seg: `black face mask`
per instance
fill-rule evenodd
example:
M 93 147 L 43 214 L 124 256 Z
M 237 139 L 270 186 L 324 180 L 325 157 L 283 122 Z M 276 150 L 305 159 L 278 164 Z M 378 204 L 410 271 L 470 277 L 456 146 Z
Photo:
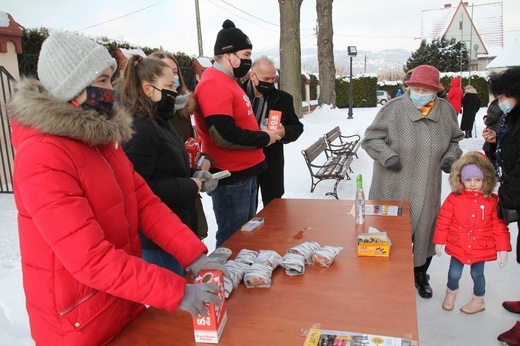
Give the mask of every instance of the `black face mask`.
M 234 53 L 233 53 L 236 57 L 240 59 L 240 64 L 238 68 L 233 67 L 233 73 L 236 79 L 237 78 L 241 78 L 245 76 L 250 69 L 252 65 L 252 63 L 251 59 L 243 59 L 239 57 Z
M 159 89 L 151 85 L 152 87 L 153 88 L 161 92 L 161 100 L 157 102 L 156 103 L 156 109 L 158 113 L 167 114 L 171 114 L 173 117 L 173 111 L 174 109 L 176 96 L 179 95 L 175 92 L 167 89 Z
M 263 95 L 268 95 L 274 88 L 274 83 L 271 83 L 263 81 L 258 80 L 258 83 L 259 84 L 255 85 L 256 89 Z M 258 79 L 258 77 L 256 78 Z

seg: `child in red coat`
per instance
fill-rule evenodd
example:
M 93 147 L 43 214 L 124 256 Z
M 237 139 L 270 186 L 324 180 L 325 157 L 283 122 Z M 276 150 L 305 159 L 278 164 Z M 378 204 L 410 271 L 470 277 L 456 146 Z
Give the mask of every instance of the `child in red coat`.
M 498 196 L 492 192 L 496 184 L 494 167 L 488 159 L 479 152 L 473 151 L 464 155 L 453 164 L 449 179 L 452 191 L 443 204 L 439 212 L 433 241 L 435 245 L 437 256 L 441 255 L 443 245 L 446 244 L 445 251 L 452 256 L 449 269 L 446 296 L 441 307 L 449 311 L 453 309 L 464 265 L 469 265 L 471 269 L 471 276 L 474 282 L 473 295 L 470 302 L 462 306 L 460 310 L 465 313 L 472 314 L 485 310 L 484 301 L 485 288 L 484 265 L 486 261 L 493 261 L 497 259 L 497 251 L 500 257 L 500 269 L 507 263 L 507 252 L 511 251 L 510 236 L 507 226 L 497 215 Z

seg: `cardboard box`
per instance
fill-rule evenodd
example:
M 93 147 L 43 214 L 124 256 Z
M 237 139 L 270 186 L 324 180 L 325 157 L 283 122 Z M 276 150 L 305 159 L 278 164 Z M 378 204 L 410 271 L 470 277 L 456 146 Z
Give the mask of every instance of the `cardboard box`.
M 201 139 L 197 138 L 191 137 L 186 140 L 185 145 L 186 150 L 188 154 L 189 159 L 191 168 L 197 168 L 198 164 L 201 154 Z
M 220 299 L 220 305 L 216 306 L 206 303 L 207 313 L 205 316 L 201 316 L 193 317 L 193 321 L 195 342 L 207 343 L 211 343 L 215 344 L 219 342 L 223 330 L 227 319 L 227 315 L 224 284 L 224 277 L 221 271 L 213 270 L 202 270 L 194 281 L 194 283 L 213 283 L 221 289 L 217 294 Z
M 389 257 L 390 254 L 391 242 L 385 232 L 380 233 L 363 233 L 358 235 L 358 248 L 357 250 L 358 256 L 379 257 Z
M 270 110 L 269 113 L 267 127 L 268 130 L 272 130 L 272 131 L 280 129 L 280 125 L 281 121 L 282 113 L 281 111 L 274 110 Z

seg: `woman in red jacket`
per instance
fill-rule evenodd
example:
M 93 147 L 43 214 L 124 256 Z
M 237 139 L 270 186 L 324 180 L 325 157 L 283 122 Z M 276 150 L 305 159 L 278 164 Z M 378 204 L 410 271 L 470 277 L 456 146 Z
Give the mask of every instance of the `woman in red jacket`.
M 204 300 L 218 305 L 218 299 L 212 293 L 219 289 L 215 285 L 189 285 L 184 278 L 141 259 L 138 229 L 170 253 L 196 275 L 202 268 L 221 268 L 205 256 L 207 249 L 192 231 L 153 194 L 144 180 L 136 173 L 119 144 L 131 138 L 131 115 L 114 104 L 114 93 L 109 80 L 117 64 L 105 48 L 86 38 L 64 32 L 53 32 L 43 43 L 38 62 L 38 80 L 26 79 L 17 85 L 17 90 L 9 104 L 12 128 L 12 143 L 16 150 L 14 161 L 14 196 L 17 207 L 24 290 L 32 337 L 38 345 L 105 345 L 145 309 L 145 304 L 172 311 L 179 308 L 194 314 L 205 311 Z
M 450 103 L 454 109 L 457 114 L 460 114 L 462 105 L 463 93 L 461 86 L 461 81 L 460 77 L 456 77 L 451 80 L 451 83 L 450 88 L 448 92 L 447 97 Z
M 445 252 L 452 256 L 449 269 L 446 296 L 441 307 L 449 311 L 453 309 L 464 265 L 469 265 L 471 269 L 471 276 L 474 283 L 473 296 L 470 302 L 462 306 L 460 310 L 465 313 L 474 314 L 484 310 L 485 279 L 484 274 L 484 265 L 486 261 L 493 261 L 497 259 L 497 251 L 500 256 L 500 269 L 507 263 L 507 252 L 511 251 L 510 236 L 507 226 L 502 219 L 498 218 L 497 211 L 498 196 L 492 192 L 496 184 L 495 171 L 490 161 L 483 155 L 478 152 L 474 151 L 464 155 L 453 164 L 450 176 L 451 193 L 444 202 L 439 213 L 433 240 L 437 255 L 441 255 L 443 245 L 446 244 Z

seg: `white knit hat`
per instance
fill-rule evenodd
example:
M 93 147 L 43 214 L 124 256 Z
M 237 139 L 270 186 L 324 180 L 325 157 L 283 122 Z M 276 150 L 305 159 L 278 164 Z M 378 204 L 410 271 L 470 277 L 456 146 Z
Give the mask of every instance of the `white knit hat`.
M 38 77 L 40 81 L 47 90 L 60 101 L 67 102 L 75 97 L 101 75 L 107 68 L 112 67 L 114 72 L 117 66 L 114 59 L 111 57 L 106 48 L 87 38 L 69 33 L 57 31 L 53 31 L 48 38 L 44 41 L 40 52 L 38 64 Z

